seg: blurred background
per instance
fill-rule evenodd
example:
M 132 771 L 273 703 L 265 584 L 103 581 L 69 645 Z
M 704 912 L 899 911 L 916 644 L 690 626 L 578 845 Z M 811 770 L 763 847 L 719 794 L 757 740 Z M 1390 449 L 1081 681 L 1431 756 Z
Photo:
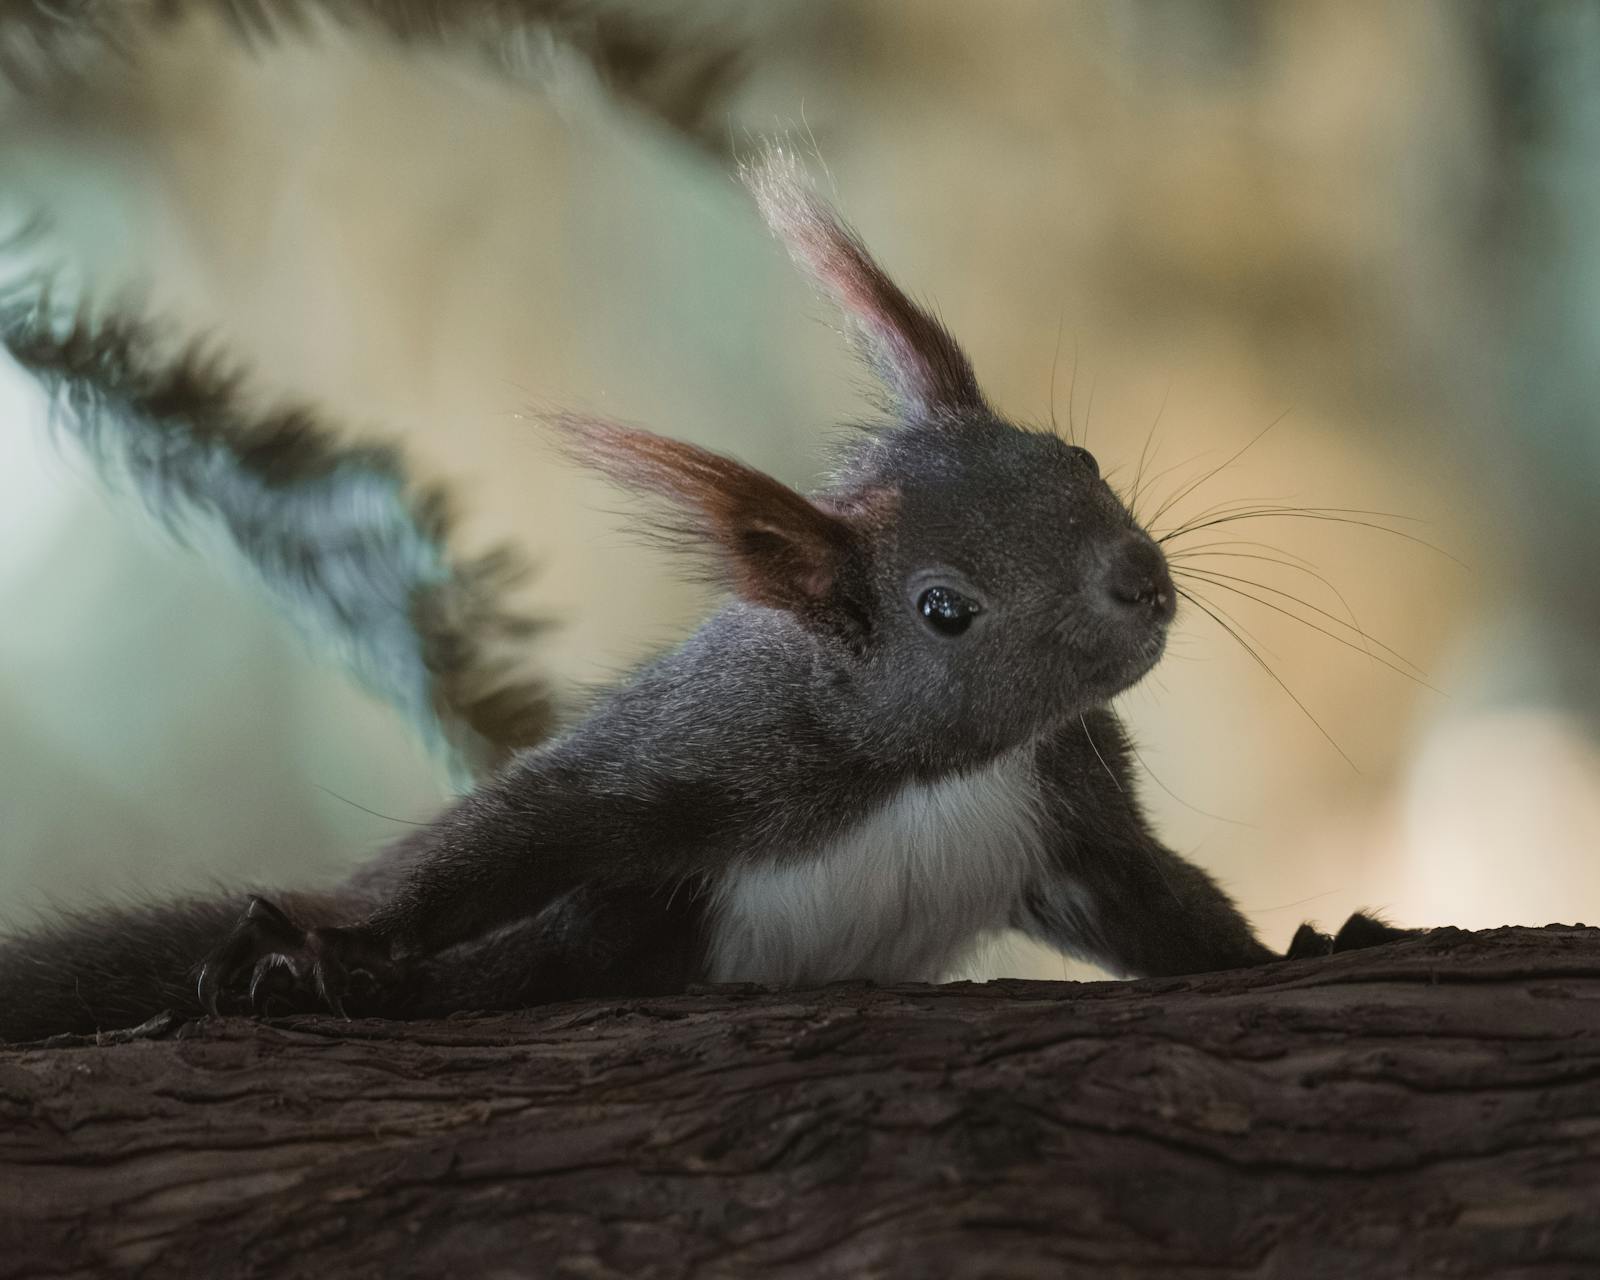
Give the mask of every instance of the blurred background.
M 570 699 L 688 631 L 708 602 L 666 557 L 629 536 L 622 502 L 555 460 L 525 416 L 531 406 L 587 407 L 725 450 L 803 486 L 820 474 L 833 424 L 865 412 L 860 376 L 828 315 L 760 228 L 731 172 L 773 135 L 792 140 L 889 270 L 939 311 L 970 351 L 992 403 L 1018 420 L 1074 426 L 1126 490 L 1143 460 L 1142 511 L 1182 493 L 1157 526 L 1282 503 L 1300 514 L 1232 520 L 1182 537 L 1197 596 L 1162 667 L 1120 704 L 1138 739 L 1148 804 L 1171 843 L 1219 875 L 1274 946 L 1306 916 L 1334 925 L 1360 905 L 1409 923 L 1481 926 L 1600 918 L 1600 596 L 1594 346 L 1600 330 L 1600 8 L 1591 5 L 1265 0 L 804 0 L 458 5 L 438 39 L 393 40 L 408 6 L 371 3 L 383 27 L 306 19 L 268 39 L 222 20 L 227 2 L 158 5 L 163 21 L 119 30 L 114 49 L 74 28 L 100 6 L 0 0 L 0 211 L 52 216 L 49 249 L 95 297 L 116 298 L 240 358 L 259 392 L 311 402 L 355 439 L 403 439 L 422 474 L 456 490 L 467 549 L 514 542 L 536 563 L 520 602 L 551 622 L 525 659 Z M 226 562 L 185 552 L 44 429 L 44 396 L 0 356 L 0 900 L 7 918 L 128 889 L 330 877 L 439 808 L 452 784 L 404 723 L 319 660 Z M 1019 945 L 996 948 L 980 972 L 1060 975 L 1062 962 Z

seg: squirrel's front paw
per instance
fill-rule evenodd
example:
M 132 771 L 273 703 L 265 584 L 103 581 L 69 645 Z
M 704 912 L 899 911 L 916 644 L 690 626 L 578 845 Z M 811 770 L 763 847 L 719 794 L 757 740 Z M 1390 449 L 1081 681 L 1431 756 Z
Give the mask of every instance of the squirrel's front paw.
M 393 966 L 384 948 L 359 928 L 300 928 L 280 909 L 264 898 L 252 895 L 243 915 L 223 943 L 205 959 L 197 982 L 200 1004 L 212 1014 L 240 1012 L 257 1014 L 303 1012 L 327 1009 L 342 1017 L 377 1010 L 382 994 L 394 980 Z
M 1303 923 L 1296 932 L 1285 955 L 1286 959 L 1308 958 L 1367 948 L 1402 939 L 1421 936 L 1426 930 L 1393 926 L 1373 915 L 1358 911 L 1351 915 L 1335 936 L 1323 933 L 1310 922 Z

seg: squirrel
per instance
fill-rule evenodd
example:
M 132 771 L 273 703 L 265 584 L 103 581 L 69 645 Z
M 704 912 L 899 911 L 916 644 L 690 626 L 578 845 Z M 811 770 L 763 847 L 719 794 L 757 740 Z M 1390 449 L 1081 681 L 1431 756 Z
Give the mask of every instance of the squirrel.
M 710 555 L 730 596 L 686 641 L 609 690 L 579 723 L 533 746 L 549 724 L 542 690 L 487 691 L 455 645 L 367 652 L 366 673 L 393 674 L 401 699 L 442 708 L 439 721 L 504 751 L 477 789 L 329 892 L 225 895 L 69 916 L 0 945 L 0 1040 L 19 1041 L 132 1026 L 159 1014 L 316 1012 L 408 1019 L 582 997 L 661 995 L 704 981 L 803 987 L 837 980 L 938 981 L 985 939 L 1007 928 L 1120 975 L 1169 977 L 1278 961 L 1216 881 L 1160 842 L 1139 807 L 1126 735 L 1109 703 L 1157 665 L 1174 618 L 1177 594 L 1162 549 L 1100 475 L 1094 456 L 1056 434 L 1007 422 L 987 402 L 967 356 L 941 322 L 905 294 L 779 148 L 741 170 L 761 214 L 801 269 L 833 300 L 883 393 L 887 419 L 851 435 L 822 487 L 807 495 L 731 458 L 623 423 L 569 412 L 547 426 L 569 456 L 659 505 L 666 529 Z M 0 335 L 19 362 L 55 391 L 65 419 L 161 498 L 206 507 L 277 586 L 361 632 L 356 648 L 416 617 L 418 600 L 476 601 L 479 621 L 505 622 L 482 598 L 473 566 L 452 565 L 423 534 L 347 530 L 341 557 L 368 553 L 413 566 L 387 619 L 338 593 L 384 573 L 317 561 L 308 527 L 338 517 L 345 464 L 306 421 L 242 422 L 225 379 L 196 362 L 153 370 L 138 359 L 136 334 L 82 323 L 66 332 L 36 305 L 0 306 Z M 1410 933 L 1358 912 L 1334 938 L 1304 924 L 1287 951 L 1290 958 L 1373 944 Z M 405 499 L 391 457 L 361 459 L 397 511 L 435 512 L 431 499 Z M 291 473 L 322 507 L 274 507 Z

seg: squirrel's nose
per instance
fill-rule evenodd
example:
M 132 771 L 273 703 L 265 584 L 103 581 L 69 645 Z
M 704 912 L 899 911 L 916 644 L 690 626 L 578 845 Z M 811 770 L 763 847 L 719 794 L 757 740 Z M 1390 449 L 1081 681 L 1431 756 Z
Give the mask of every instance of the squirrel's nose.
M 1104 579 L 1105 589 L 1118 608 L 1130 612 L 1141 612 L 1162 623 L 1170 621 L 1175 611 L 1175 589 L 1164 557 L 1158 546 L 1145 534 L 1129 531 L 1109 557 Z

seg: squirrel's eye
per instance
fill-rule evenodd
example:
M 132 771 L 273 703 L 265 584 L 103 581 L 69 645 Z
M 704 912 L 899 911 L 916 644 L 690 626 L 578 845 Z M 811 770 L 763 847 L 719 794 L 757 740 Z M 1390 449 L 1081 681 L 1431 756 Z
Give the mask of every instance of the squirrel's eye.
M 946 587 L 936 586 L 923 592 L 917 602 L 918 611 L 930 627 L 941 635 L 949 637 L 958 636 L 967 630 L 981 609 L 977 603 Z

